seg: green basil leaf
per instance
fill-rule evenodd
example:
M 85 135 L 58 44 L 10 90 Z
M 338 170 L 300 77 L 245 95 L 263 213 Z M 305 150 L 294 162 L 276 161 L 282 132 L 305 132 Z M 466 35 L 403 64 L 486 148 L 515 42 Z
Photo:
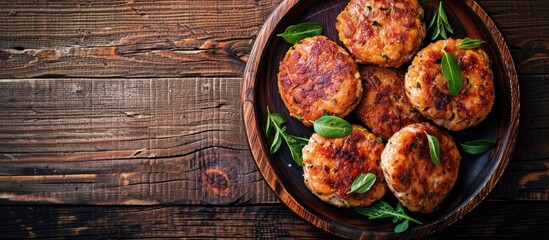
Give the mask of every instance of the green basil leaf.
M 282 142 L 281 140 L 280 133 L 279 131 L 276 131 L 273 139 L 273 143 L 271 145 L 270 150 L 270 154 L 274 154 L 280 147 Z
M 322 25 L 320 23 L 312 22 L 306 22 L 295 25 L 291 25 L 282 33 L 276 35 L 283 38 L 287 43 L 294 44 L 305 38 L 314 36 L 321 35 L 323 31 Z
M 353 181 L 355 182 L 352 183 L 350 191 L 346 193 L 348 194 L 353 193 L 363 193 L 367 191 L 372 187 L 376 180 L 376 175 L 372 173 L 368 173 L 366 174 L 362 174 Z
M 440 148 L 438 138 L 434 136 L 430 135 L 426 132 L 425 131 L 426 136 L 427 136 L 429 148 L 430 156 L 432 161 L 436 167 L 439 167 L 440 163 Z
M 409 226 L 409 220 L 407 219 L 403 221 L 394 228 L 394 232 L 397 233 L 401 233 L 407 230 Z
M 271 113 L 271 119 L 272 123 L 280 127 L 281 125 L 286 123 L 287 122 L 281 114 L 277 113 L 273 113 L 272 115 Z
M 336 138 L 343 137 L 349 135 L 352 131 L 352 125 L 348 122 L 343 119 L 336 116 L 324 116 L 319 118 L 313 122 L 313 127 L 315 131 L 320 135 L 327 138 Z
M 457 96 L 461 90 L 463 84 L 460 72 L 456 59 L 449 53 L 443 50 L 442 65 L 442 73 L 448 84 L 449 91 L 452 96 Z
M 493 148 L 496 144 L 497 143 L 489 140 L 482 139 L 478 139 L 480 140 L 476 140 L 463 143 L 460 143 L 461 148 L 466 152 L 470 154 L 480 154 L 488 151 Z
M 271 119 L 271 115 L 269 107 L 267 105 L 267 115 L 266 132 L 266 136 L 269 137 L 270 137 L 270 134 L 272 130 Z
M 456 46 L 462 49 L 473 49 L 479 47 L 481 44 L 486 43 L 482 40 L 478 39 L 472 39 L 468 37 L 462 39 L 458 45 Z
M 285 135 L 285 139 L 288 147 L 290 151 L 292 157 L 296 163 L 300 166 L 302 166 L 302 160 L 303 162 L 302 154 L 302 148 L 308 144 L 308 139 L 306 139 L 298 137 L 293 136 L 286 133 Z

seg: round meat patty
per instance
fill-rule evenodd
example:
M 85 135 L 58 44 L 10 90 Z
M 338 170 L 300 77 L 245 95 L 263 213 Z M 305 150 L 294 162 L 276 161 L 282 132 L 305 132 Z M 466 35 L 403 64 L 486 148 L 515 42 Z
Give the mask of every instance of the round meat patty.
M 434 211 L 443 201 L 454 185 L 457 178 L 461 157 L 458 149 L 451 136 L 446 132 L 429 123 L 416 123 L 405 127 L 393 135 L 389 140 L 381 156 L 381 165 L 388 187 L 402 204 L 411 211 L 427 213 Z M 437 168 L 431 159 L 426 133 L 433 136 L 437 137 L 440 147 L 440 164 Z
M 426 33 L 426 29 L 423 17 L 424 11 L 418 0 L 351 0 L 344 10 L 337 17 L 336 27 L 339 38 L 356 59 L 357 63 L 361 63 L 365 64 L 369 63 L 384 67 L 399 67 L 405 63 L 410 61 L 421 45 Z
M 370 128 L 373 133 L 382 137 L 387 140 L 396 132 L 405 126 L 414 123 L 424 122 L 425 120 L 421 114 L 410 104 L 404 92 L 404 72 L 393 68 L 386 68 L 369 65 L 360 67 L 360 74 L 363 80 L 363 86 L 364 92 L 361 100 L 355 111 L 357 118 Z
M 425 116 L 433 120 L 435 124 L 454 131 L 458 131 L 477 124 L 484 120 L 491 110 L 494 103 L 495 95 L 492 70 L 490 68 L 490 61 L 487 54 L 479 48 L 467 50 L 456 47 L 462 40 L 449 39 L 440 40 L 429 45 L 419 52 L 408 69 L 405 79 L 405 90 L 409 100 L 416 109 Z M 463 87 L 457 96 L 450 95 L 447 82 L 442 74 L 441 61 L 444 51 L 450 53 L 457 61 L 463 82 Z
M 309 38 L 305 38 L 289 49 L 279 66 L 278 81 L 279 92 L 284 103 L 289 111 L 290 115 L 298 119 L 306 126 L 311 126 L 313 121 L 327 114 L 342 117 L 346 116 L 355 108 L 359 101 L 363 92 L 360 76 L 356 65 L 351 56 L 334 42 L 322 35 Z
M 370 133 L 364 128 L 357 125 L 353 125 L 353 130 L 348 136 L 341 138 L 324 138 L 316 133 L 311 136 L 308 143 L 303 149 L 303 162 L 304 180 L 307 187 L 322 200 L 334 205 L 341 207 L 346 207 L 367 206 L 379 199 L 386 193 L 386 186 L 380 165 L 380 157 L 385 145 L 377 139 L 375 135 Z M 376 175 L 376 181 L 369 190 L 363 193 L 353 193 L 347 194 L 350 190 L 353 181 L 363 173 L 372 173 Z

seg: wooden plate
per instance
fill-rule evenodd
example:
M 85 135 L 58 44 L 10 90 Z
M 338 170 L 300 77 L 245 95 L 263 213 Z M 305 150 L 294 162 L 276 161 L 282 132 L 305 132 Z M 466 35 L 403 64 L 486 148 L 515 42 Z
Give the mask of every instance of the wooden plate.
M 393 233 L 394 224 L 389 220 L 370 220 L 350 209 L 336 207 L 321 201 L 308 190 L 303 182 L 302 169 L 294 163 L 285 145 L 274 155 L 268 155 L 269 141 L 265 136 L 266 106 L 270 107 L 271 111 L 280 113 L 289 121 L 287 125 L 289 134 L 306 137 L 311 135 L 312 129 L 304 127 L 301 123 L 290 117 L 278 93 L 277 80 L 278 65 L 291 45 L 275 35 L 284 31 L 287 26 L 303 22 L 318 22 L 324 25 L 324 35 L 342 45 L 338 40 L 335 25 L 336 16 L 347 4 L 349 0 L 327 0 L 323 1 L 305 0 L 289 0 L 282 2 L 265 23 L 258 36 L 246 67 L 242 92 L 244 123 L 249 145 L 254 159 L 261 173 L 270 187 L 284 204 L 307 222 L 336 236 L 351 238 L 399 238 L 422 237 L 444 228 L 458 220 L 478 205 L 492 189 L 508 164 L 515 146 L 519 117 L 519 93 L 517 76 L 511 56 L 505 41 L 497 27 L 477 3 L 471 0 L 444 1 L 444 6 L 454 31 L 453 38 L 469 37 L 482 39 L 486 42 L 483 46 L 491 58 L 496 90 L 496 99 L 491 113 L 480 125 L 452 134 L 457 141 L 464 141 L 485 138 L 499 141 L 497 147 L 487 153 L 475 156 L 464 153 L 457 182 L 437 212 L 427 214 L 411 214 L 424 223 L 420 225 L 412 224 L 406 232 L 399 234 Z M 430 20 L 438 4 L 437 0 L 428 0 L 424 7 L 426 21 Z M 393 205 L 397 202 L 389 190 L 384 198 Z M 426 44 L 432 32 L 428 30 Z

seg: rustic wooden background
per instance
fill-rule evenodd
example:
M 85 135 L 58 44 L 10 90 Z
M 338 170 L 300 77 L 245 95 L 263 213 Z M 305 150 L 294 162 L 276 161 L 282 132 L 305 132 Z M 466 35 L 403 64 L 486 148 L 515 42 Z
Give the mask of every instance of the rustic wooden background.
M 246 143 L 241 114 L 240 92 L 243 72 L 256 35 L 264 22 L 282 0 L 161 0 L 153 1 L 89 0 L 59 1 L 35 0 L 0 1 L 0 229 L 2 238 L 51 237 L 113 238 L 212 237 L 257 238 L 320 238 L 328 236 L 305 223 L 282 206 L 264 183 L 253 162 Z M 521 95 L 521 123 L 516 152 L 505 173 L 487 200 L 465 217 L 432 238 L 454 238 L 479 237 L 523 239 L 549 236 L 549 57 L 549 0 L 480 0 L 480 4 L 501 29 L 511 50 L 519 74 Z

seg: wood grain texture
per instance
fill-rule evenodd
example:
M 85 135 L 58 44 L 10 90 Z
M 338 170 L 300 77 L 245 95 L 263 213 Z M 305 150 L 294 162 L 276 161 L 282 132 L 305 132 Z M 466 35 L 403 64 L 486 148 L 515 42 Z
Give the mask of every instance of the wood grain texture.
M 549 6 L 546 1 L 541 1 L 531 0 L 527 1 L 513 0 L 512 1 L 506 0 L 501 1 L 493 0 L 479 0 L 478 2 L 494 21 L 502 32 L 508 44 L 514 59 L 517 69 L 520 74 L 549 74 L 549 18 L 546 16 L 549 11 Z
M 196 7 L 196 1 L 190 0 L 177 1 L 167 0 L 156 1 L 152 4 L 146 1 L 123 0 L 77 1 L 35 1 L 31 0 L 9 1 L 0 1 L 0 78 L 52 77 L 166 77 L 199 76 L 234 77 L 241 76 L 256 36 L 267 17 L 282 0 L 260 0 L 200 1 L 200 7 Z M 546 41 L 549 37 L 549 18 L 544 17 L 549 8 L 541 1 L 527 1 L 515 0 L 493 1 L 478 1 L 487 11 L 503 32 L 513 54 L 519 73 L 549 73 L 549 48 Z M 528 18 L 523 18 L 524 13 L 530 14 Z M 10 15 L 13 10 L 16 14 Z
M 0 89 L 4 89 L 0 99 L 0 185 L 0 198 L 14 202 L 26 203 L 117 204 L 173 204 L 177 203 L 210 204 L 235 204 L 265 202 L 276 202 L 257 172 L 244 141 L 245 137 L 238 112 L 240 79 L 174 79 L 72 79 L 0 80 Z
M 241 207 L 167 206 L 143 207 L 117 207 L 43 206 L 0 206 L 0 228 L 4 238 L 70 238 L 74 237 L 85 238 L 154 238 L 180 238 L 203 239 L 217 238 L 260 239 L 332 239 L 334 238 L 310 226 L 291 213 L 287 208 L 277 205 L 258 205 Z M 484 202 L 475 210 L 454 225 L 429 239 L 464 239 L 484 237 L 498 239 L 537 239 L 549 235 L 549 219 L 545 216 L 549 207 L 549 203 L 497 202 Z
M 9 78 L 17 78 L 47 76 L 109 77 L 113 76 L 134 77 L 224 76 L 222 77 L 241 76 L 255 36 L 268 15 L 280 1 L 231 0 L 226 2 L 213 0 L 201 1 L 186 0 L 182 1 L 164 0 L 157 1 L 111 0 L 91 1 L 82 0 L 74 1 L 45 1 L 23 0 L 25 1 L 0 1 L 0 77 Z
M 140 204 L 191 202 L 225 204 L 241 198 L 238 202 L 252 202 L 273 203 L 278 202 L 267 188 L 253 163 L 246 144 L 239 111 L 241 79 L 50 79 L 0 80 L 0 89 L 5 90 L 0 97 L 0 178 L 0 189 L 3 189 L 4 199 L 11 199 L 18 203 L 47 202 L 78 204 Z M 522 107 L 521 126 L 515 154 L 506 171 L 490 196 L 495 199 L 549 200 L 549 149 L 546 137 L 549 133 L 549 109 L 543 100 L 549 90 L 549 76 L 526 76 L 521 78 Z M 239 179 L 238 186 L 233 186 L 237 192 L 218 199 L 208 195 L 199 183 L 194 183 L 209 166 L 222 166 L 231 178 Z M 224 179 L 213 171 L 213 177 Z
M 0 0 L 0 133 L 0 229 L 3 238 L 173 238 L 334 239 L 304 222 L 279 203 L 257 171 L 248 149 L 242 124 L 240 91 L 245 67 L 259 30 L 267 18 L 282 0 L 96 0 L 20 0 L 16 1 Z M 520 131 L 513 159 L 486 202 L 432 239 L 465 239 L 469 238 L 506 239 L 542 238 L 548 235 L 549 163 L 549 44 L 549 2 L 533 0 L 479 0 L 478 2 L 501 30 L 509 46 L 519 74 L 521 99 Z

